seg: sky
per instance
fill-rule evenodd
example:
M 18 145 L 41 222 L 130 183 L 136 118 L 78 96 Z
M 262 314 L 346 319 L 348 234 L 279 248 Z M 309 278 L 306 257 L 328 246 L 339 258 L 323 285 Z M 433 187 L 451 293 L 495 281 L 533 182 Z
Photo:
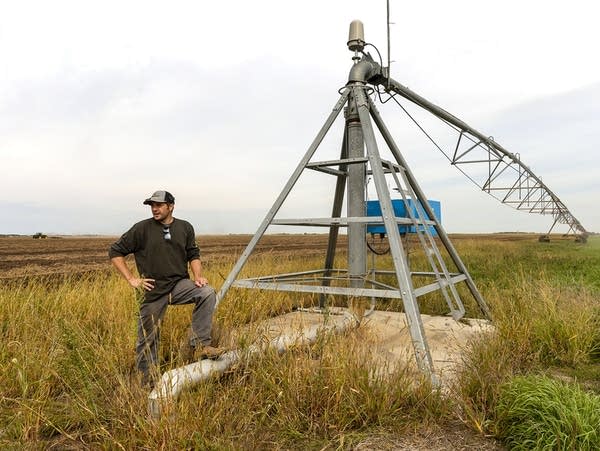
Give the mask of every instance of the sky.
M 365 40 L 378 48 L 387 66 L 386 2 L 352 0 L 287 2 L 274 0 L 205 2 L 197 1 L 0 1 L 0 105 L 1 209 L 0 234 L 121 234 L 135 222 L 150 216 L 142 201 L 155 190 L 168 189 L 176 198 L 175 216 L 189 220 L 199 234 L 255 232 L 335 105 L 352 65 L 352 54 L 346 47 L 349 23 L 357 18 L 364 23 Z M 600 60 L 597 56 L 599 4 L 595 1 L 511 0 L 485 2 L 468 0 L 413 2 L 390 0 L 391 77 L 498 141 L 534 171 L 589 231 L 600 231 L 600 209 L 596 206 L 600 189 Z M 441 201 L 443 226 L 450 233 L 519 231 L 546 233 L 553 218 L 516 211 L 485 194 L 460 174 L 412 124 L 398 106 L 391 102 L 377 107 L 427 197 Z M 333 191 L 331 177 L 304 173 L 277 217 L 321 217 L 330 213 Z M 344 120 L 340 115 L 314 159 L 335 159 L 339 154 Z M 267 232 L 287 232 L 285 228 L 273 225 Z M 435 122 L 415 110 L 436 131 Z

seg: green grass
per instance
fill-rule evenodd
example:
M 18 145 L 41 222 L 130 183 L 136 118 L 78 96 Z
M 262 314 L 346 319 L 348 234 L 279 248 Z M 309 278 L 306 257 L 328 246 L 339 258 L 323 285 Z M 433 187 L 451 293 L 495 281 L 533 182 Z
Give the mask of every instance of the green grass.
M 497 420 L 496 427 L 498 436 L 502 437 L 509 448 L 516 450 L 566 450 L 589 451 L 600 449 L 600 396 L 587 393 L 575 385 L 569 385 L 546 377 L 534 376 L 522 376 L 514 378 L 501 387 L 500 397 L 496 409 Z
M 376 372 L 368 344 L 371 339 L 361 327 L 340 336 L 325 336 L 312 346 L 283 354 L 267 353 L 259 359 L 182 394 L 180 399 L 157 421 L 147 415 L 147 394 L 138 385 L 133 367 L 137 301 L 135 293 L 113 272 L 57 281 L 31 280 L 0 286 L 0 448 L 68 448 L 87 447 L 105 449 L 266 449 L 348 449 L 370 434 L 400 434 L 433 425 L 442 426 L 459 418 L 477 434 L 496 435 L 510 443 L 502 407 L 507 401 L 507 388 L 522 375 L 545 374 L 568 380 L 549 394 L 555 404 L 565 404 L 560 386 L 577 391 L 581 387 L 595 389 L 600 368 L 600 240 L 593 236 L 586 246 L 564 241 L 539 244 L 535 241 L 459 240 L 454 244 L 492 310 L 496 332 L 470 345 L 452 388 L 438 392 L 400 365 L 387 378 Z M 222 335 L 234 328 L 284 312 L 302 301 L 291 294 L 232 289 L 214 316 Z M 167 310 L 161 341 L 161 370 L 168 370 L 176 365 L 174 356 L 188 324 L 191 310 L 184 307 Z M 288 272 L 321 266 L 323 262 L 290 255 L 284 258 L 266 254 L 249 262 L 245 272 L 252 275 Z M 233 260 L 206 265 L 206 275 L 217 287 L 231 268 Z M 444 303 L 429 296 L 423 301 L 422 312 L 444 313 Z M 467 310 L 476 316 L 476 307 L 470 302 Z M 531 379 L 533 385 L 545 383 L 545 379 Z
M 587 276 L 595 273 L 600 262 L 599 240 L 595 236 L 588 244 L 589 248 L 571 243 L 560 242 L 555 246 L 539 243 L 492 243 L 486 247 L 493 250 L 495 258 L 487 262 L 486 276 L 479 285 L 493 312 L 497 332 L 486 340 L 473 343 L 458 376 L 455 392 L 459 401 L 458 406 L 459 414 L 476 429 L 493 435 L 497 421 L 496 409 L 501 399 L 502 387 L 519 375 L 537 373 L 578 375 L 569 379 L 574 387 L 595 385 L 594 378 L 600 369 L 598 358 L 600 346 L 600 291 L 595 278 Z M 473 255 L 479 261 L 483 255 L 467 254 L 468 258 Z M 503 256 L 502 248 L 505 244 L 508 252 Z M 573 262 L 577 262 L 578 271 L 574 271 Z

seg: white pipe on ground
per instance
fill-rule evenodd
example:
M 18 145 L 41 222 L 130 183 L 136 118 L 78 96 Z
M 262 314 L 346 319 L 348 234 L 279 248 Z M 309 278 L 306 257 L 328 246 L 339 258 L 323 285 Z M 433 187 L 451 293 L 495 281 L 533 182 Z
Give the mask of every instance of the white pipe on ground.
M 307 345 L 313 343 L 321 333 L 330 332 L 339 333 L 359 324 L 359 320 L 350 312 L 345 311 L 340 315 L 328 315 L 324 323 L 311 326 L 306 330 L 299 330 L 289 334 L 283 334 L 273 339 L 266 344 L 256 343 L 252 345 L 245 351 L 237 350 L 229 351 L 216 360 L 202 360 L 164 373 L 157 385 L 148 396 L 148 404 L 149 414 L 154 418 L 159 418 L 161 414 L 161 405 L 166 401 L 176 400 L 181 391 L 213 376 L 222 374 L 245 356 L 248 359 L 270 347 L 281 353 L 285 352 L 290 346 Z

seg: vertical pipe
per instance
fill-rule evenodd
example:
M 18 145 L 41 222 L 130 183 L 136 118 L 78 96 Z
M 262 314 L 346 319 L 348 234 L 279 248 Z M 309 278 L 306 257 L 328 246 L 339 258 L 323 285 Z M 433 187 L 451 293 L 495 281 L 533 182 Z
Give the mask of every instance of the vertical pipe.
M 366 243 L 366 225 L 362 223 L 348 222 L 348 269 L 351 279 L 351 286 L 359 288 L 363 286 L 363 279 L 366 275 L 367 268 L 366 259 L 367 250 Z M 348 165 L 347 199 L 347 214 L 349 218 L 366 216 L 365 196 L 366 174 L 366 163 Z M 354 95 L 350 95 L 348 105 L 345 111 L 349 158 L 364 158 L 365 154 L 363 133 Z

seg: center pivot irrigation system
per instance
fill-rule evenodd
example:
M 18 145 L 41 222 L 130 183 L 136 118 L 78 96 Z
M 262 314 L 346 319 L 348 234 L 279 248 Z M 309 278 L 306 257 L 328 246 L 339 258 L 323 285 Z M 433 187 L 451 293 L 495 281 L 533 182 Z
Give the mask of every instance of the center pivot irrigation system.
M 490 320 L 489 309 L 464 265 L 374 104 L 371 94 L 385 93 L 395 100 L 401 97 L 428 111 L 458 132 L 458 138 L 453 152 L 444 152 L 451 162 L 486 192 L 498 198 L 501 202 L 532 213 L 551 214 L 555 222 L 568 225 L 569 231 L 586 237 L 586 230 L 552 191 L 518 157 L 456 117 L 428 101 L 389 77 L 389 69 L 379 64 L 366 51 L 362 22 L 356 20 L 350 24 L 348 47 L 353 53 L 353 63 L 347 83 L 340 91 L 341 96 L 316 137 L 301 160 L 224 283 L 217 297 L 219 303 L 231 287 L 251 288 L 311 294 L 319 299 L 319 310 L 326 312 L 330 296 L 344 296 L 348 298 L 397 299 L 402 301 L 418 367 L 435 381 L 434 369 L 421 318 L 417 299 L 429 293 L 440 291 L 454 320 L 464 317 L 465 309 L 461 296 L 471 295 L 484 316 Z M 266 230 L 272 225 L 323 227 L 329 228 L 329 239 L 323 268 L 299 272 L 238 279 L 238 275 Z M 318 171 L 336 178 L 330 217 L 280 219 L 277 214 L 304 170 Z M 394 270 L 383 271 L 367 267 L 367 225 L 384 225 Z M 312 162 L 312 158 L 342 109 L 346 119 L 339 158 Z M 412 269 L 402 238 L 400 227 L 413 229 L 430 270 L 416 271 Z M 339 227 L 347 227 L 347 268 L 334 268 Z M 381 210 L 381 216 L 367 216 L 366 211 L 367 178 L 372 178 Z M 405 206 L 406 216 L 396 216 L 388 186 L 390 180 Z M 379 149 L 376 130 L 387 148 L 392 158 L 384 159 Z M 342 211 L 345 194 L 347 213 L 344 217 Z M 476 168 L 474 175 L 469 174 L 469 168 Z M 479 180 L 483 169 L 486 174 Z

